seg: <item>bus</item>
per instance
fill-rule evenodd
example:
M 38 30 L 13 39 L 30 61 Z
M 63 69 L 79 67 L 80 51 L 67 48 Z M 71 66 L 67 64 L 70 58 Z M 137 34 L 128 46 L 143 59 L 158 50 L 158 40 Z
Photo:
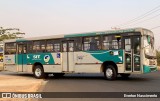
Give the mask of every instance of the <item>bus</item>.
M 154 37 L 153 32 L 149 30 L 144 28 L 130 28 L 126 29 L 114 30 L 91 32 L 71 34 L 59 35 L 48 36 L 40 37 L 26 38 L 6 40 L 4 42 L 4 70 L 16 72 L 22 72 L 33 73 L 34 76 L 39 79 L 44 78 L 49 74 L 53 74 L 56 78 L 62 76 L 66 73 L 104 73 L 104 78 L 110 80 L 115 80 L 119 74 L 120 75 L 125 78 L 130 76 L 132 74 L 143 74 L 152 72 L 157 71 L 157 66 L 156 53 L 154 45 Z
M 3 43 L 4 42 L 0 41 L 0 71 L 3 70 Z

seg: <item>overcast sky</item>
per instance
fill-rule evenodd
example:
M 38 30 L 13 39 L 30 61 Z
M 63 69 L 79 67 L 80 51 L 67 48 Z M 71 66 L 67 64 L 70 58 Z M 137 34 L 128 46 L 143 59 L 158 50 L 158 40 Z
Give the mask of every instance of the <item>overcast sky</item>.
M 20 28 L 21 31 L 26 33 L 25 37 L 41 36 L 59 34 L 77 33 L 84 32 L 97 31 L 110 30 L 112 26 L 113 27 L 117 26 L 118 25 L 123 25 L 127 22 L 139 16 L 140 16 L 149 11 L 160 5 L 160 0 L 0 0 L 0 27 L 9 28 Z M 129 24 L 125 26 L 119 26 L 120 28 L 141 27 L 147 28 L 150 29 L 160 25 L 160 6 L 154 13 L 150 14 L 142 19 Z M 160 34 L 160 27 L 152 30 L 155 34 L 156 43 L 156 47 L 157 49 L 160 45 L 160 40 L 159 42 Z

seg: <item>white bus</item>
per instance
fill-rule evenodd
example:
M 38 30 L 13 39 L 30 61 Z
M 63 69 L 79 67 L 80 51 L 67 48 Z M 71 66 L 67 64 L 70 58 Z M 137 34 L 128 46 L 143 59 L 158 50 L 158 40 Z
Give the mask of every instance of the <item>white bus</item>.
M 82 33 L 63 35 L 57 35 L 40 37 L 28 38 L 16 39 L 8 40 L 4 41 L 4 70 L 16 72 L 26 72 L 33 73 L 35 77 L 39 79 L 45 77 L 49 74 L 53 74 L 55 76 L 62 76 L 66 73 L 104 73 L 104 77 L 109 80 L 114 80 L 119 74 L 123 77 L 127 77 L 131 74 L 138 74 L 149 73 L 157 70 L 157 65 L 156 54 L 154 46 L 154 37 L 153 33 L 149 30 L 142 28 L 129 28 L 131 29 L 116 30 L 102 31 L 96 32 Z
M 0 71 L 3 70 L 3 43 L 4 42 L 0 41 Z

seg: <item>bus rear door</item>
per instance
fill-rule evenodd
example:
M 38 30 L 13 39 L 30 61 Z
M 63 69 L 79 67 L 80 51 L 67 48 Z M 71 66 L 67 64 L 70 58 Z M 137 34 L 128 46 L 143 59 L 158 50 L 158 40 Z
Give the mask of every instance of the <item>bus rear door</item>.
M 18 44 L 17 49 L 18 47 L 17 52 L 18 50 L 16 57 L 16 62 L 17 66 L 18 70 L 17 68 L 18 72 L 22 72 L 27 71 L 26 64 L 27 66 L 26 62 L 27 64 L 27 54 L 26 56 L 27 44 L 25 43 L 21 44 Z
M 68 41 L 63 41 L 62 44 L 62 71 L 65 72 L 73 72 L 74 70 L 74 41 L 70 40 L 66 40 Z

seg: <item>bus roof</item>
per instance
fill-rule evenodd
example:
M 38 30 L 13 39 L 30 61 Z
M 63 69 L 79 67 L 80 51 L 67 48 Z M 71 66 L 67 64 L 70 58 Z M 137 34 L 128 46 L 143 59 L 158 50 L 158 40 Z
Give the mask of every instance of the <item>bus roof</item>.
M 127 28 L 129 29 L 124 29 L 114 30 L 100 31 L 90 32 L 82 33 L 68 34 L 55 35 L 47 36 L 36 37 L 30 38 L 26 38 L 14 39 L 4 40 L 4 42 L 23 42 L 31 40 L 37 40 L 50 39 L 67 38 L 76 37 L 91 36 L 97 35 L 112 34 L 120 34 L 130 32 L 142 32 L 140 31 L 145 30 L 150 31 L 150 30 L 143 28 Z

